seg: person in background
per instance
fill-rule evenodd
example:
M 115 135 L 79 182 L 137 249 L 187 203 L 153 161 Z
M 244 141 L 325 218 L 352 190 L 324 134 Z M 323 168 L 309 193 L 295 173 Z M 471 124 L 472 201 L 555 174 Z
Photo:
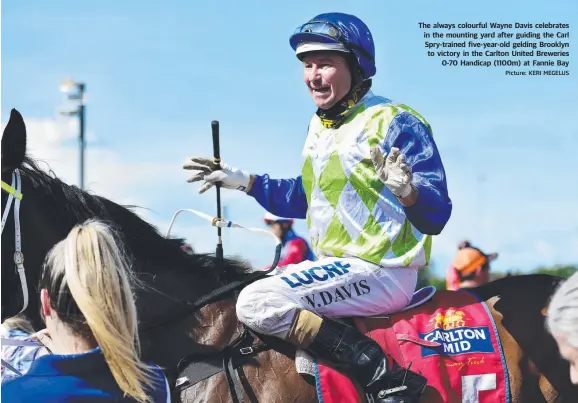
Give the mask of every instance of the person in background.
M 314 261 L 315 257 L 306 240 L 298 235 L 293 228 L 294 219 L 279 217 L 271 213 L 266 212 L 264 219 L 265 224 L 270 227 L 273 234 L 280 239 L 283 245 L 283 248 L 280 260 L 278 264 L 279 268 L 292 264 L 296 264 L 305 261 Z
M 2 361 L 1 370 L 1 382 L 3 383 L 28 372 L 34 360 L 46 354 L 50 353 L 49 346 L 44 346 L 40 340 L 44 337 L 44 332 L 40 332 L 36 333 L 29 320 L 25 316 L 17 315 L 7 319 L 0 325 L 0 335 L 2 339 L 2 348 L 1 357 Z M 6 343 L 11 341 L 23 343 L 20 345 L 13 345 Z
M 446 275 L 446 288 L 449 290 L 457 290 L 461 288 L 473 288 L 488 283 L 490 276 L 490 262 L 494 260 L 498 257 L 498 253 L 486 254 L 466 240 L 458 243 L 458 252 L 453 261 L 448 268 Z
M 159 366 L 143 363 L 139 357 L 139 339 L 137 329 L 137 314 L 132 287 L 136 284 L 125 256 L 119 248 L 120 242 L 109 227 L 97 221 L 90 220 L 73 228 L 67 237 L 53 248 L 47 256 L 40 279 L 41 313 L 46 324 L 45 337 L 49 338 L 52 353 L 38 358 L 33 362 L 27 374 L 4 383 L 1 390 L 2 401 L 14 403 L 35 402 L 54 403 L 61 402 L 74 403 L 119 402 L 160 403 L 170 402 L 168 382 Z
M 564 281 L 554 294 L 548 308 L 546 323 L 547 327 L 557 343 L 561 356 L 569 362 L 570 366 L 569 370 L 572 383 L 578 386 L 578 271 Z

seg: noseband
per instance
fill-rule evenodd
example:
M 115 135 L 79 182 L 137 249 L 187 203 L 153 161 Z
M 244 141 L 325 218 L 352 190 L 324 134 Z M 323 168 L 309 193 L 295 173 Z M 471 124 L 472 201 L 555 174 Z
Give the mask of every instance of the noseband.
M 8 198 L 6 207 L 2 217 L 1 227 L 2 234 L 13 203 L 14 201 L 15 244 L 14 261 L 21 285 L 23 296 L 23 306 L 19 313 L 21 313 L 27 308 L 29 300 L 28 290 L 24 264 L 23 265 L 24 257 L 22 252 L 21 239 L 20 220 L 19 216 L 20 210 L 20 203 L 23 196 L 21 192 L 21 176 L 19 170 L 15 169 L 12 173 L 12 185 L 8 185 L 5 181 L 1 181 L 1 185 L 2 191 L 8 192 Z

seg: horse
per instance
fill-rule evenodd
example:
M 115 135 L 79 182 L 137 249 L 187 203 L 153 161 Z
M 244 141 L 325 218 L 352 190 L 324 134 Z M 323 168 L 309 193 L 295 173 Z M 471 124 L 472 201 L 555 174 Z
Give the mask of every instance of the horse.
M 318 401 L 315 381 L 296 372 L 294 347 L 275 339 L 249 332 L 237 319 L 235 310 L 236 292 L 245 285 L 262 277 L 235 260 L 183 250 L 184 240 L 179 238 L 166 238 L 133 211 L 133 206 L 122 206 L 109 200 L 64 183 L 52 172 L 48 173 L 39 168 L 37 162 L 26 155 L 26 129 L 23 117 L 13 109 L 2 139 L 2 181 L 8 183 L 13 179 L 11 187 L 3 184 L 2 215 L 7 213 L 2 233 L 2 320 L 23 311 L 37 329 L 43 327 L 39 311 L 38 280 L 43 261 L 48 251 L 68 233 L 74 225 L 90 218 L 100 219 L 113 225 L 122 236 L 122 244 L 142 285 L 137 290 L 137 305 L 143 359 L 157 363 L 164 369 L 173 388 L 173 402 L 217 402 L 230 401 L 314 403 Z M 570 383 L 567 363 L 559 356 L 556 344 L 544 327 L 543 309 L 561 279 L 545 275 L 529 275 L 502 279 L 475 289 L 478 294 L 487 304 L 496 323 L 505 354 L 512 402 L 570 402 L 578 392 Z M 178 388 L 180 371 L 189 361 L 186 357 L 216 357 L 226 367 L 232 356 L 239 353 L 248 355 L 239 372 L 241 384 L 226 370 L 217 370 L 213 376 L 201 379 L 185 388 Z M 22 195 L 19 207 L 10 209 L 10 192 L 12 196 Z M 25 282 L 21 282 L 13 257 L 24 269 Z
M 171 384 L 175 384 L 177 364 L 187 355 L 221 350 L 242 333 L 242 328 L 236 319 L 233 285 L 247 283 L 261 275 L 249 271 L 244 263 L 229 259 L 218 259 L 214 254 L 202 254 L 186 250 L 188 245 L 181 238 L 166 238 L 129 208 L 62 182 L 53 172 L 45 173 L 37 162 L 26 155 L 26 128 L 22 115 L 13 109 L 2 138 L 2 181 L 8 184 L 12 182 L 22 196 L 22 200 L 13 197 L 13 207 L 7 210 L 10 195 L 3 183 L 2 200 L 2 214 L 8 211 L 2 233 L 2 280 L 1 321 L 22 312 L 32 323 L 36 330 L 44 327 L 40 314 L 38 282 L 43 262 L 48 251 L 68 234 L 74 225 L 93 218 L 107 222 L 115 228 L 122 238 L 122 243 L 141 285 L 136 291 L 136 298 L 143 360 L 154 362 L 164 368 Z M 278 396 L 291 397 L 295 385 L 301 384 L 301 402 L 317 402 L 315 388 L 302 380 L 295 370 L 290 354 L 269 349 L 259 356 L 261 375 L 250 374 L 260 401 L 275 402 Z M 285 377 L 291 381 L 286 385 L 272 388 L 263 379 L 292 368 Z M 23 284 L 15 268 L 15 251 L 22 252 L 25 280 Z M 20 186 L 13 181 L 15 172 L 22 178 Z M 19 224 L 19 231 L 15 229 L 16 218 Z M 16 201 L 22 203 L 17 210 Z

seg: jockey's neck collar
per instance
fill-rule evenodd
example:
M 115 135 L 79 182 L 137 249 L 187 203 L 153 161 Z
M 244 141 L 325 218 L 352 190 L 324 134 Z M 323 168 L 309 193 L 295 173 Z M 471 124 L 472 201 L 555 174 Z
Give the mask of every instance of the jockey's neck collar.
M 372 83 L 372 79 L 368 79 L 353 87 L 344 98 L 328 110 L 317 109 L 316 113 L 325 128 L 338 128 L 351 113 L 359 101 L 361 99 L 365 96 L 371 87 Z

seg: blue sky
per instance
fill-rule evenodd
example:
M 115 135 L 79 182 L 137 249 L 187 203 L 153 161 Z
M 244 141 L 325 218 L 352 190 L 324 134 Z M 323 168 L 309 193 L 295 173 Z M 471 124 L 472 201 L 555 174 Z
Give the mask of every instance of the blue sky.
M 338 11 L 356 14 L 370 26 L 377 47 L 377 71 L 373 92 L 411 105 L 430 122 L 447 171 L 449 191 L 455 207 L 449 223 L 434 243 L 433 258 L 438 274 L 442 274 L 453 256 L 458 241 L 468 238 L 485 250 L 501 253 L 493 268 L 530 270 L 541 264 L 578 263 L 578 182 L 575 165 L 578 147 L 576 50 L 570 48 L 570 76 L 506 77 L 499 68 L 442 68 L 439 58 L 427 57 L 420 22 L 456 23 L 486 21 L 505 23 L 570 22 L 573 37 L 576 33 L 578 9 L 575 0 L 559 0 L 555 7 L 539 0 L 487 1 L 476 3 L 450 0 L 401 2 L 294 1 L 273 3 L 269 1 L 232 2 L 216 1 L 103 1 L 95 2 L 29 0 L 4 2 L 2 9 L 2 123 L 12 107 L 18 108 L 29 122 L 30 145 L 35 156 L 46 160 L 62 178 L 77 184 L 77 160 L 74 122 L 57 117 L 57 109 L 63 105 L 58 83 L 67 76 L 86 82 L 88 92 L 87 123 L 90 140 L 87 155 L 87 181 L 91 190 L 120 202 L 130 202 L 148 208 L 141 213 L 165 232 L 172 213 L 179 208 L 194 208 L 213 214 L 215 210 L 214 192 L 197 196 L 198 185 L 186 185 L 187 174 L 180 167 L 189 155 L 212 155 L 210 122 L 217 118 L 221 123 L 221 155 L 226 162 L 254 173 L 268 173 L 275 177 L 291 177 L 300 174 L 301 152 L 309 119 L 315 110 L 301 78 L 301 68 L 287 41 L 297 26 L 321 12 Z M 232 230 L 225 238 L 225 252 L 240 254 L 258 264 L 266 264 L 273 252 L 269 239 Z M 223 191 L 230 218 L 244 224 L 261 227 L 263 210 L 254 200 L 239 193 Z M 176 230 L 200 250 L 214 249 L 215 230 L 192 216 L 180 216 Z M 296 224 L 305 235 L 305 223 Z

